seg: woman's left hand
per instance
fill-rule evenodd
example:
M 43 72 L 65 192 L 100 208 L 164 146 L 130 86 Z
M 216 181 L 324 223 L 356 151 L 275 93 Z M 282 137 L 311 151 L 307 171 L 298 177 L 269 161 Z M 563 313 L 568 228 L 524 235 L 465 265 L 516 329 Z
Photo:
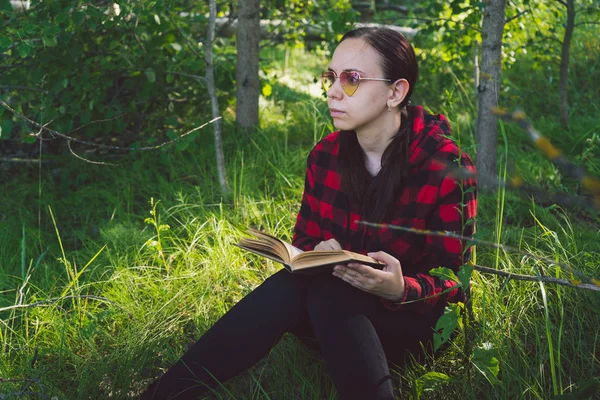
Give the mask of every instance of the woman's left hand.
M 333 275 L 340 278 L 355 287 L 364 291 L 389 300 L 398 301 L 402 299 L 404 295 L 405 287 L 402 270 L 399 260 L 383 251 L 372 253 L 368 253 L 369 256 L 386 264 L 381 271 L 366 265 L 355 263 L 351 263 L 347 265 L 335 265 Z

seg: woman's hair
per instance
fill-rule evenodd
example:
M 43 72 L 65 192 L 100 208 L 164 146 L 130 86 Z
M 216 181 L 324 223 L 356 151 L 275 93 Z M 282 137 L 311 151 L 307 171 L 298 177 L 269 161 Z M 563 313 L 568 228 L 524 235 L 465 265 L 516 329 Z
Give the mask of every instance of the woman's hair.
M 384 77 L 389 79 L 393 82 L 403 78 L 409 82 L 409 90 L 399 107 L 402 111 L 401 129 L 394 137 L 382 156 L 381 163 L 381 169 L 371 184 L 366 186 L 370 178 L 365 167 L 365 156 L 354 131 L 344 131 L 340 133 L 340 170 L 342 178 L 342 188 L 347 195 L 349 200 L 361 208 L 361 214 L 371 222 L 384 222 L 389 215 L 397 198 L 401 194 L 406 182 L 409 165 L 409 144 L 411 140 L 412 124 L 412 107 L 409 102 L 418 77 L 418 66 L 413 48 L 409 41 L 401 34 L 391 29 L 383 28 L 361 28 L 345 33 L 340 42 L 351 38 L 362 39 L 379 54 L 380 66 L 383 71 Z

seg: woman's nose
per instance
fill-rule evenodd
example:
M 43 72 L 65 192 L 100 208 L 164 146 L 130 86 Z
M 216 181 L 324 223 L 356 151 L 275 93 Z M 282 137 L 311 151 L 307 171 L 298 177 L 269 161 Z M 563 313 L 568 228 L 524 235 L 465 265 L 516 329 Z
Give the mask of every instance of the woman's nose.
M 330 89 L 327 92 L 327 97 L 332 98 L 341 98 L 343 91 L 340 80 L 338 77 L 334 82 Z

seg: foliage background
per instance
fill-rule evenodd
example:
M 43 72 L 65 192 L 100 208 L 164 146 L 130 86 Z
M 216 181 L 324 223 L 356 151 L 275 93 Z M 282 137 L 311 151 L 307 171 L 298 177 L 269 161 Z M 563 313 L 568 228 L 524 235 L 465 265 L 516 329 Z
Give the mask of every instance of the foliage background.
M 301 194 L 306 155 L 319 139 L 333 130 L 316 79 L 346 23 L 360 19 L 348 1 L 263 2 L 263 18 L 286 20 L 261 45 L 261 127 L 249 136 L 235 129 L 235 38 L 222 35 L 215 41 L 215 78 L 224 121 L 224 143 L 232 195 L 224 199 L 218 190 L 210 126 L 173 144 L 155 151 L 126 151 L 72 143 L 72 151 L 88 159 L 117 165 L 95 165 L 73 157 L 64 140 L 45 134 L 40 138 L 29 135 L 39 130 L 4 109 L 0 110 L 1 199 L 0 222 L 0 311 L 0 396 L 39 398 L 133 398 L 230 307 L 279 267 L 243 253 L 232 246 L 248 225 L 257 225 L 288 239 Z M 207 5 L 201 2 L 120 2 L 118 16 L 112 2 L 32 1 L 28 12 L 17 13 L 3 0 L 0 4 L 3 31 L 0 37 L 0 98 L 23 114 L 55 130 L 89 142 L 135 148 L 169 141 L 210 119 L 208 96 L 202 80 Z M 414 364 L 394 377 L 402 398 L 548 398 L 576 390 L 599 373 L 598 352 L 599 299 L 596 293 L 536 283 L 523 283 L 475 273 L 472 286 L 475 320 L 460 328 L 448 347 L 425 364 Z M 561 8 L 554 3 L 514 2 L 508 15 L 530 10 L 507 25 L 501 104 L 509 108 L 521 105 L 540 129 L 576 163 L 599 177 L 600 125 L 597 120 L 600 92 L 600 42 L 595 25 L 582 25 L 575 30 L 570 76 L 571 128 L 561 129 L 557 118 L 559 48 L 546 35 L 560 36 Z M 387 10 L 370 15 L 372 21 L 420 28 L 414 40 L 421 62 L 421 76 L 413 101 L 448 116 L 461 147 L 475 157 L 473 137 L 476 97 L 473 79 L 473 48 L 481 15 L 481 3 L 424 1 L 414 5 L 405 16 Z M 503 191 L 480 195 L 478 228 L 481 239 L 508 244 L 564 262 L 596 278 L 600 259 L 598 214 L 589 210 L 562 207 L 549 201 Z M 336 398 L 320 356 L 304 350 L 292 337 L 286 337 L 257 367 L 219 388 L 214 398 Z M 532 147 L 523 131 L 504 123 L 499 144 L 499 170 L 550 192 L 583 194 L 578 182 L 570 180 Z M 565 272 L 533 259 L 478 246 L 476 262 L 516 273 L 544 274 L 570 278 Z M 219 3 L 220 17 L 227 19 L 235 12 L 236 3 Z M 598 21 L 594 3 L 582 3 L 591 22 Z M 309 27 L 323 35 L 319 41 L 306 40 Z M 14 162 L 24 158 L 42 160 L 34 163 Z M 33 307 L 19 307 L 55 299 Z

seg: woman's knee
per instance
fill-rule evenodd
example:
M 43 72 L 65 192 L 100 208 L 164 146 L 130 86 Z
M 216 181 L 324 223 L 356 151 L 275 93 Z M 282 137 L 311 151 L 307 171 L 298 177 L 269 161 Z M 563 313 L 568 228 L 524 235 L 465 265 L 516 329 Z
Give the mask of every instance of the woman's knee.
M 289 307 L 304 308 L 307 289 L 310 281 L 306 280 L 307 276 L 295 275 L 291 274 L 285 270 L 280 270 L 265 280 L 255 291 L 260 293 L 263 301 L 269 303 L 271 307 L 277 304 L 284 307 Z
M 323 275 L 312 281 L 308 287 L 306 297 L 306 304 L 308 312 L 331 312 L 336 314 L 345 312 L 356 313 L 369 313 L 370 309 L 376 301 L 376 297 L 363 291 L 336 277 L 327 275 Z

